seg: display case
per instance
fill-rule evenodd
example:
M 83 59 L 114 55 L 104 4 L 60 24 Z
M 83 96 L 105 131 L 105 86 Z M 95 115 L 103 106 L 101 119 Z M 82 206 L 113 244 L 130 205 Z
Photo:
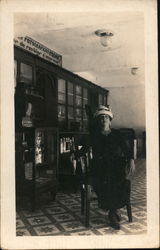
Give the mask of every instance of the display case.
M 70 189 L 76 192 L 78 188 L 77 171 L 77 153 L 83 146 L 88 144 L 89 142 L 89 134 L 86 132 L 76 132 L 78 133 L 72 132 L 60 132 L 59 135 L 59 180 L 60 186 L 63 190 Z
M 58 132 L 56 128 L 25 128 L 20 132 L 16 132 L 16 188 L 17 196 L 20 200 L 27 196 L 31 203 L 32 210 L 35 210 L 36 200 L 40 193 L 46 192 L 50 192 L 53 199 L 55 199 L 56 194 L 58 185 L 58 177 L 57 179 L 58 171 Z
M 34 210 L 36 204 L 36 200 L 41 192 L 50 192 L 53 198 L 55 198 L 57 189 L 58 181 L 58 158 L 59 149 L 58 128 L 50 127 L 48 123 L 44 126 L 46 118 L 46 102 L 42 92 L 40 92 L 39 89 L 24 80 L 26 82 L 19 82 L 16 87 L 15 98 L 15 139 L 16 143 L 15 147 L 16 159 L 15 165 L 16 173 L 16 199 L 20 201 L 24 199 L 24 197 L 28 197 L 31 203 L 32 210 Z M 27 73 L 26 73 L 23 79 L 27 79 Z

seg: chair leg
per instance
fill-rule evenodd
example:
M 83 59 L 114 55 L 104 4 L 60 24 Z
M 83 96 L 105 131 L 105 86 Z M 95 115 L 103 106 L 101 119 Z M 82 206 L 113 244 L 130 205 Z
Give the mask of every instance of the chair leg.
M 34 184 L 31 189 L 30 196 L 31 210 L 33 213 L 35 211 L 36 205 L 36 192 Z
M 34 191 L 31 195 L 30 199 L 31 205 L 31 211 L 34 212 L 35 210 L 35 204 L 36 206 L 35 202 L 36 204 L 35 198 L 35 194 Z
M 84 212 L 84 202 L 85 196 L 84 192 L 85 192 L 83 184 L 81 186 L 81 213 L 83 216 Z
M 128 218 L 129 222 L 132 222 L 132 215 L 131 204 L 129 203 L 126 205 Z
M 91 190 L 91 186 L 90 185 L 86 185 L 86 190 L 85 188 L 86 193 L 84 194 L 86 194 L 85 199 L 85 211 L 86 209 L 85 214 L 85 226 L 88 227 L 89 227 L 90 215 L 90 204 Z
M 53 201 L 55 201 L 56 197 L 56 192 L 55 191 L 51 191 L 50 193 Z

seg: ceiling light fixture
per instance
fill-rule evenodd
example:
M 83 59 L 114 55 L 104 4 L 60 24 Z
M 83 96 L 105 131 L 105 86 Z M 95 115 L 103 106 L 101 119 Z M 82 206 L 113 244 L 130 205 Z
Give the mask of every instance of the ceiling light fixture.
M 132 67 L 131 69 L 131 73 L 132 75 L 136 75 L 138 70 L 138 67 Z
M 115 34 L 114 33 L 110 31 L 103 29 L 99 29 L 101 30 L 97 30 L 96 29 L 95 34 L 100 37 L 100 41 L 102 45 L 102 46 L 107 47 L 109 45 L 111 37 Z

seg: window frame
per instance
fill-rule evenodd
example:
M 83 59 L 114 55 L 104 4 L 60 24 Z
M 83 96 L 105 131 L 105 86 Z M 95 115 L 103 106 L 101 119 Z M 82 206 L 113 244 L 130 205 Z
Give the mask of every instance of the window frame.
M 81 85 L 76 83 L 76 84 L 71 81 L 67 81 L 67 88 L 66 92 L 67 96 L 67 104 L 66 102 L 67 108 L 67 119 L 68 129 L 69 127 L 69 122 L 71 121 L 75 122 L 80 120 L 80 130 L 84 131 L 84 121 L 87 121 L 87 117 L 85 116 L 84 115 L 85 109 L 84 104 L 84 100 L 87 100 L 87 103 L 89 103 L 89 91 L 87 87 L 81 86 Z M 73 104 L 70 104 L 68 100 L 68 97 L 70 92 L 68 92 L 70 83 L 72 84 L 73 88 Z M 69 114 L 68 110 L 69 108 L 73 108 L 73 119 L 69 119 Z M 77 96 L 81 97 L 81 105 L 77 105 L 76 100 Z M 81 116 L 77 117 L 76 113 L 76 109 L 79 109 L 81 113 Z M 80 87 L 81 89 L 80 93 L 77 93 L 76 87 Z M 87 97 L 84 97 L 84 90 L 86 91 L 87 95 Z
M 34 66 L 30 63 L 26 61 L 22 61 L 22 60 L 18 62 L 18 61 L 17 59 L 17 63 L 19 63 L 19 73 L 18 80 L 20 83 L 24 82 L 25 84 L 34 86 Z M 21 78 L 21 64 L 27 65 L 27 66 L 31 67 L 32 71 L 32 78 L 30 82 L 22 81 Z
M 102 105 L 106 106 L 107 104 L 107 95 L 104 93 L 98 93 L 98 105 Z M 100 101 L 100 95 L 102 98 L 101 102 L 102 101 L 101 103 Z
M 88 121 L 87 116 L 83 113 L 85 112 L 85 108 L 84 101 L 86 105 L 87 104 L 89 103 L 89 89 L 86 87 L 82 86 L 79 84 L 69 80 L 66 80 L 63 78 L 58 77 L 57 82 L 58 85 L 58 81 L 62 79 L 65 83 L 65 103 L 59 102 L 59 100 L 57 95 L 57 100 L 58 106 L 60 105 L 65 107 L 65 118 L 62 118 L 58 117 L 58 122 L 66 122 L 67 126 L 67 129 L 70 129 L 70 122 L 75 122 L 80 121 L 80 129 L 82 132 L 85 128 L 86 131 L 86 126 L 84 126 L 84 121 L 85 123 Z M 77 96 L 81 97 L 81 105 L 77 105 L 76 101 L 77 97 Z M 69 109 L 73 109 L 73 117 L 69 117 Z M 76 113 L 76 109 L 79 109 L 81 114 L 81 116 L 77 116 Z M 77 93 L 77 92 L 76 88 L 79 87 L 81 88 L 81 93 Z M 73 103 L 71 102 L 69 102 L 69 98 L 71 95 L 73 99 Z M 57 85 L 57 89 L 58 95 L 62 92 L 59 90 Z M 86 94 L 85 92 L 86 90 Z
M 58 122 L 59 124 L 63 124 L 66 123 L 67 119 L 67 104 L 66 106 L 67 100 L 67 91 L 66 80 L 63 78 L 58 77 L 57 80 L 57 116 Z M 63 106 L 65 109 L 65 115 L 63 119 L 63 117 L 59 117 L 58 114 L 58 112 L 59 106 Z M 59 91 L 58 87 L 59 83 L 58 84 L 59 80 L 63 80 L 65 85 L 64 90 L 65 88 L 65 92 L 63 92 Z M 59 101 L 59 93 L 64 93 L 65 98 L 64 103 L 60 102 Z

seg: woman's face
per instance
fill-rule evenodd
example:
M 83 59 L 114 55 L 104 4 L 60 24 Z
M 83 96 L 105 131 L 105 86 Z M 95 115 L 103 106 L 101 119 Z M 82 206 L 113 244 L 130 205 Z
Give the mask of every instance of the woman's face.
M 105 130 L 109 130 L 110 128 L 111 123 L 110 118 L 108 115 L 101 115 L 98 117 L 100 128 L 101 126 L 101 129 Z

